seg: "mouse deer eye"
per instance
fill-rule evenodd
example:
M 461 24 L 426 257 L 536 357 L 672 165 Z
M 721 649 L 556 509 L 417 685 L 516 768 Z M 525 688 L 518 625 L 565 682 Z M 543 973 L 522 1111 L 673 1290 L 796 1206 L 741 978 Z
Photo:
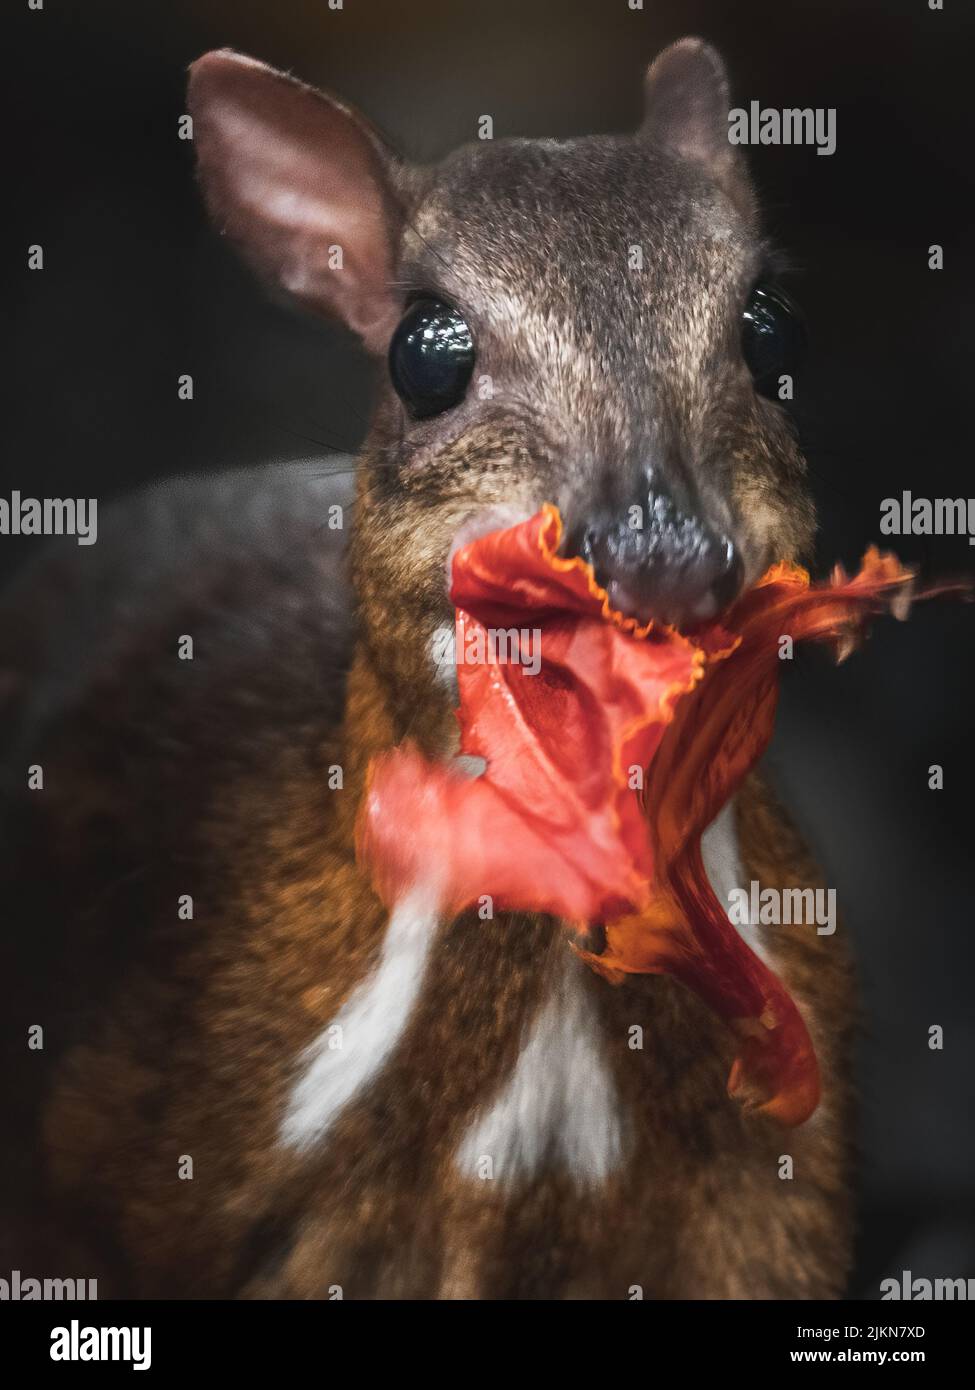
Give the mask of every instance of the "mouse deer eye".
M 772 399 L 779 399 L 779 378 L 786 374 L 794 377 L 804 354 L 806 339 L 805 323 L 799 309 L 778 286 L 763 281 L 753 288 L 743 314 L 741 342 L 743 355 L 758 392 Z
M 393 386 L 413 417 L 419 419 L 430 417 L 448 410 L 463 398 L 473 370 L 475 355 L 472 336 L 468 324 L 455 308 L 431 298 L 424 298 L 410 305 L 392 337 L 389 353 L 389 369 Z

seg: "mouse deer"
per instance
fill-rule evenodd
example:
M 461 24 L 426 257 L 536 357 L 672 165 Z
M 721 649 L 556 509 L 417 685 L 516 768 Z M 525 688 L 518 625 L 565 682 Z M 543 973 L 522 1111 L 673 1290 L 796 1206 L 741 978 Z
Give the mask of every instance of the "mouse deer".
M 189 97 L 201 190 L 214 225 L 270 285 L 345 325 L 381 364 L 374 419 L 355 463 L 281 466 L 158 487 L 120 506 L 92 549 L 57 552 L 8 591 L 0 619 L 9 666 L 5 893 L 15 927 L 5 943 L 15 1095 L 6 1181 L 12 1259 L 98 1277 L 101 1296 L 344 1298 L 811 1298 L 840 1296 L 850 1264 L 853 988 L 842 938 L 805 925 L 739 928 L 792 991 L 817 1046 L 824 1090 L 815 1117 L 792 1131 L 742 1109 L 725 1093 L 734 1042 L 705 1006 L 676 980 L 656 975 L 609 985 L 573 953 L 559 921 L 515 913 L 444 920 L 419 896 L 386 913 L 355 856 L 354 831 L 370 759 L 409 736 L 432 759 L 456 756 L 453 683 L 434 653 L 452 617 L 447 562 L 458 542 L 558 505 L 568 552 L 584 556 L 621 611 L 679 626 L 717 615 L 775 561 L 803 560 L 811 549 L 815 518 L 793 429 L 767 384 L 791 369 L 796 327 L 775 279 L 743 153 L 728 141 L 729 82 L 713 48 L 687 38 L 649 66 L 641 128 L 619 136 L 477 141 L 423 168 L 403 162 L 365 120 L 337 99 L 232 51 L 210 52 L 191 66 Z M 785 812 L 754 776 L 704 836 L 706 868 L 720 899 L 747 884 L 814 887 L 823 882 Z M 26 767 L 43 768 L 43 790 L 25 790 Z M 38 1023 L 44 1049 L 26 1051 Z

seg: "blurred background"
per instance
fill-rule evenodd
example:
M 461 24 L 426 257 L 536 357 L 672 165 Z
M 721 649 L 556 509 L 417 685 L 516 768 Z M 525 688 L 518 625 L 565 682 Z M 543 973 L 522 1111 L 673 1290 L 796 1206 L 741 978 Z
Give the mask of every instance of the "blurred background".
M 356 448 L 367 423 L 374 370 L 344 333 L 271 302 L 206 226 L 193 182 L 192 145 L 177 138 L 187 63 L 210 47 L 230 45 L 335 91 L 364 110 L 408 158 L 430 160 L 474 135 L 479 114 L 493 114 L 496 136 L 577 134 L 626 129 L 639 122 L 643 67 L 662 46 L 687 33 L 703 34 L 726 55 L 737 105 L 836 107 L 838 150 L 827 158 L 808 148 L 762 147 L 749 152 L 771 232 L 795 267 L 788 286 L 807 312 L 811 349 L 797 404 L 820 514 L 819 565 L 853 564 L 878 533 L 880 501 L 906 490 L 931 498 L 974 494 L 970 446 L 973 174 L 967 116 L 975 11 L 951 0 L 941 13 L 916 0 L 647 0 L 636 11 L 624 0 L 350 0 L 334 11 L 325 0 L 92 0 L 83 7 L 50 6 L 6 18 L 14 43 L 6 70 L 8 184 L 17 190 L 6 211 L 14 363 L 7 369 L 6 444 L 0 495 L 97 496 L 101 504 L 163 476 Z M 863 994 L 861 1225 L 852 1297 L 877 1298 L 880 1279 L 906 1269 L 927 1277 L 975 1277 L 975 1016 L 971 1007 L 973 712 L 975 607 L 935 602 L 916 609 L 908 624 L 882 623 L 865 649 L 839 670 L 805 655 L 788 670 L 772 761 L 775 778 L 821 861 L 856 945 Z M 892 545 L 928 577 L 975 571 L 975 552 L 964 537 L 902 537 Z M 36 540 L 0 539 L 0 583 L 37 549 Z M 176 400 L 176 378 L 194 375 L 193 409 Z M 26 270 L 26 246 L 44 244 L 44 273 Z M 944 245 L 945 269 L 928 270 L 930 244 Z M 928 789 L 928 766 L 944 766 L 944 790 Z M 944 1027 L 944 1050 L 928 1049 L 928 1028 Z

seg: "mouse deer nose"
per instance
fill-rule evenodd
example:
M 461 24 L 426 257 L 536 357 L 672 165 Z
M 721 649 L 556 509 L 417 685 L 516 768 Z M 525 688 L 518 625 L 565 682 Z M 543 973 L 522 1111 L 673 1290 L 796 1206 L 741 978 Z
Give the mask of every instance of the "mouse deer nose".
M 744 567 L 733 541 L 698 518 L 684 513 L 666 493 L 651 491 L 644 506 L 635 505 L 619 514 L 582 522 L 569 531 L 565 550 L 592 565 L 598 583 L 607 591 L 612 606 L 644 623 L 650 620 L 680 628 L 714 619 L 740 594 Z

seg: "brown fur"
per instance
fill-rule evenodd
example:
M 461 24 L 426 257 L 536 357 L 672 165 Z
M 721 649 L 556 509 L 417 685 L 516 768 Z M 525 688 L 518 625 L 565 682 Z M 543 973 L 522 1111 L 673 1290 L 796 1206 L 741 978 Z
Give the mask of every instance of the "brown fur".
M 801 926 L 767 934 L 778 967 L 811 1021 L 826 1082 L 821 1110 L 795 1133 L 742 1112 L 724 1093 L 734 1045 L 710 1012 L 681 986 L 664 978 L 636 979 L 618 988 L 590 979 L 629 1132 L 628 1162 L 601 1192 L 580 1192 L 558 1171 L 521 1187 L 464 1180 L 451 1170 L 450 1155 L 479 1105 L 505 1080 L 567 938 L 558 924 L 530 919 L 462 920 L 444 928 L 423 994 L 391 1063 L 347 1110 L 321 1151 L 301 1160 L 281 1148 L 276 1137 L 298 1053 L 333 1015 L 375 956 L 386 918 L 354 863 L 350 831 L 363 755 L 391 741 L 394 731 L 376 682 L 360 659 L 351 678 L 346 729 L 355 772 L 343 792 L 322 795 L 322 765 L 306 759 L 316 744 L 276 748 L 276 760 L 234 770 L 219 787 L 224 813 L 182 846 L 188 863 L 136 897 L 157 919 L 138 918 L 139 953 L 58 1061 L 41 1123 L 50 1181 L 39 1198 L 57 1230 L 56 1252 L 76 1241 L 90 1270 L 94 1237 L 105 1294 L 317 1297 L 339 1284 L 347 1297 L 626 1297 L 634 1284 L 648 1297 L 827 1297 L 841 1293 L 849 1256 L 847 1047 L 850 987 L 841 944 Z M 767 886 L 810 885 L 818 878 L 783 814 L 757 780 L 741 798 L 739 816 L 747 872 Z M 200 873 L 193 852 L 205 854 L 206 882 L 227 884 L 227 893 L 207 894 L 192 924 L 175 924 L 175 894 Z M 54 750 L 43 755 L 48 773 L 64 783 L 78 760 Z M 102 899 L 98 915 L 127 918 L 133 899 L 124 889 L 116 902 Z M 782 1153 L 795 1157 L 795 1181 L 778 1179 Z M 67 781 L 64 800 L 77 813 L 84 789 Z M 194 1180 L 177 1181 L 177 1160 L 192 1155 Z M 632 1024 L 645 1028 L 644 1051 L 626 1047 Z M 324 745 L 323 762 L 343 755 Z
M 824 1098 L 816 1118 L 792 1133 L 738 1109 L 724 1091 L 734 1046 L 725 1030 L 687 989 L 666 978 L 633 979 L 616 988 L 586 974 L 627 1125 L 625 1165 L 598 1190 L 581 1191 L 558 1170 L 524 1183 L 478 1183 L 455 1172 L 450 1157 L 473 1116 L 507 1078 L 568 941 L 558 923 L 542 919 L 457 920 L 440 928 L 422 993 L 388 1065 L 344 1110 L 325 1144 L 302 1157 L 280 1146 L 278 1132 L 299 1056 L 375 962 L 387 918 L 355 861 L 352 833 L 368 758 L 409 734 L 435 755 L 452 745 L 450 698 L 433 682 L 426 639 L 450 613 L 443 577 L 447 551 L 460 522 L 488 504 L 558 502 L 569 520 L 597 504 L 624 505 L 648 450 L 674 490 L 734 528 L 752 579 L 770 560 L 801 554 L 813 527 L 800 456 L 781 413 L 754 395 L 733 339 L 741 298 L 762 261 L 752 197 L 725 144 L 706 169 L 697 134 L 688 149 L 651 134 L 556 144 L 512 142 L 453 156 L 435 171 L 396 171 L 374 200 L 375 216 L 396 219 L 396 285 L 421 282 L 462 303 L 477 326 L 480 361 L 503 389 L 492 405 L 467 402 L 433 422 L 406 423 L 387 387 L 360 464 L 352 568 L 358 616 L 354 635 L 339 552 L 316 519 L 330 495 L 299 472 L 161 499 L 122 516 L 94 580 L 75 557 L 40 570 L 7 598 L 0 625 L 19 654 L 4 890 L 23 931 L 6 939 L 17 1138 L 5 1154 L 10 1264 L 79 1262 L 105 1295 L 327 1297 L 335 1284 L 349 1297 L 626 1298 L 636 1284 L 648 1298 L 823 1297 L 841 1294 L 849 1262 L 850 982 L 843 941 L 800 926 L 767 934 L 768 951 L 805 1013 L 823 1065 Z M 755 778 L 737 803 L 746 874 L 773 888 L 821 881 L 785 815 Z M 290 109 L 358 147 L 348 112 L 273 77 L 280 125 Z M 203 121 L 199 145 L 213 208 L 238 240 L 252 235 L 216 174 L 227 153 Z M 388 319 L 386 264 L 355 310 L 367 342 Z M 651 275 L 641 284 L 618 274 L 628 218 L 647 247 Z M 279 239 L 253 257 L 287 280 L 292 246 Z M 43 795 L 21 791 L 21 768 L 38 761 L 46 769 Z M 24 1062 L 25 1028 L 43 1022 L 47 1046 Z M 150 534 L 179 538 L 176 557 L 145 554 Z M 253 532 L 226 535 L 228 525 L 257 497 Z M 195 661 L 174 660 L 178 634 L 194 634 Z M 375 185 L 379 158 L 372 133 L 362 155 Z M 194 894 L 194 921 L 177 920 L 178 895 Z M 327 768 L 343 764 L 345 788 L 327 791 Z M 631 1025 L 644 1027 L 644 1050 L 626 1047 Z M 777 1176 L 783 1153 L 795 1158 L 794 1181 Z M 177 1179 L 180 1156 L 193 1156 L 193 1181 Z M 186 507 L 177 527 L 153 513 Z M 127 604 L 111 605 L 145 568 Z

